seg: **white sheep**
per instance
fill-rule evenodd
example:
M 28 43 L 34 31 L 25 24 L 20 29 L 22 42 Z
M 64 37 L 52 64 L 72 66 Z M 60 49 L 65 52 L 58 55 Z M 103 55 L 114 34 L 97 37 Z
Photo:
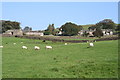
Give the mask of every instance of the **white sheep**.
M 93 43 L 89 43 L 89 46 L 92 47 L 95 45 Z
M 26 46 L 22 46 L 22 49 L 27 49 L 27 47 Z
M 86 42 L 89 43 L 89 41 Z
M 35 50 L 39 50 L 41 48 L 37 46 L 34 47 Z
M 0 46 L 0 48 L 3 48 L 3 46 Z
M 21 43 L 23 43 L 22 41 Z
M 93 41 L 96 42 L 96 40 Z
M 16 43 L 12 43 L 15 45 L 16 45 Z
M 67 45 L 67 43 L 64 44 Z
M 52 46 L 46 46 L 46 49 L 52 49 Z

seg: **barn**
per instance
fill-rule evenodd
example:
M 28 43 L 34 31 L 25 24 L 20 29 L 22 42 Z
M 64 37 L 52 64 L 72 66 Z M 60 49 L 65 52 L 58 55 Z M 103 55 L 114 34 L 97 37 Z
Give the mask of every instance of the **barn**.
M 16 36 L 17 35 L 23 35 L 23 31 L 20 29 L 11 29 L 13 30 L 8 30 L 4 33 L 3 34 Z
M 37 31 L 31 31 L 23 33 L 26 35 L 30 35 L 39 36 L 43 36 L 44 35 L 43 32 Z

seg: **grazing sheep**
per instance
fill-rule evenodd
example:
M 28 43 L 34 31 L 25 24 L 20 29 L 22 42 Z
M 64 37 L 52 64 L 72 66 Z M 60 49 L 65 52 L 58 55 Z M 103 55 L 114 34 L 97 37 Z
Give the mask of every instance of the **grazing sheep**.
M 3 46 L 0 46 L 0 48 L 3 48 Z
M 96 40 L 92 41 L 95 42 L 96 42 Z
M 27 47 L 26 46 L 22 46 L 22 49 L 27 49 Z
M 86 42 L 89 43 L 89 41 Z
M 35 50 L 39 50 L 41 48 L 37 46 L 34 47 Z
M 93 43 L 89 43 L 89 46 L 92 47 L 95 45 Z
M 52 46 L 46 46 L 46 49 L 52 49 Z
M 12 43 L 15 45 L 16 45 L 16 43 Z
M 67 43 L 64 44 L 67 45 Z

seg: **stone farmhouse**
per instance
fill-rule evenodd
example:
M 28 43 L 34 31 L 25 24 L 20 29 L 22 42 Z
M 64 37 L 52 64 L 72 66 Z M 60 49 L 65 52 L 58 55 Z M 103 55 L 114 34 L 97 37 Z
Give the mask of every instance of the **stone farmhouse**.
M 20 29 L 14 29 L 12 30 L 8 30 L 4 33 L 2 34 L 9 35 L 13 35 L 14 36 L 19 35 L 23 35 L 23 31 Z
M 113 30 L 111 29 L 102 29 L 103 34 L 104 36 L 107 35 L 113 35 Z
M 30 35 L 39 36 L 43 36 L 45 34 L 43 32 L 37 31 L 31 31 L 23 33 L 26 35 Z
M 43 32 L 38 31 L 34 31 L 24 32 L 23 30 L 19 29 L 15 29 L 11 30 L 8 30 L 4 33 L 2 34 L 7 35 L 12 35 L 10 36 L 14 35 L 13 36 L 19 35 L 17 36 L 22 36 L 23 34 L 28 35 L 43 36 L 44 35 Z
M 85 32 L 90 34 L 87 36 L 93 36 L 93 32 L 96 30 L 82 30 L 78 32 L 78 35 L 82 36 L 84 33 Z M 101 29 L 104 36 L 107 35 L 113 35 L 113 30 L 111 29 Z

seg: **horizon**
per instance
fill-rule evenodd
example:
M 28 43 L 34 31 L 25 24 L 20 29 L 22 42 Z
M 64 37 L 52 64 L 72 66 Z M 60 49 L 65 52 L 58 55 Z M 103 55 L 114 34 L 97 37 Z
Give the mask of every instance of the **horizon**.
M 78 25 L 82 25 L 95 24 L 100 21 L 106 19 L 110 19 L 114 21 L 114 22 L 118 24 L 118 3 L 116 2 L 3 2 L 2 5 L 2 20 L 5 20 L 16 21 L 21 23 L 20 27 L 23 29 L 26 26 L 32 27 L 32 30 L 43 30 L 47 29 L 47 28 L 49 24 L 54 24 L 55 26 L 53 27 L 57 28 L 60 27 L 67 22 L 71 22 L 76 24 Z

